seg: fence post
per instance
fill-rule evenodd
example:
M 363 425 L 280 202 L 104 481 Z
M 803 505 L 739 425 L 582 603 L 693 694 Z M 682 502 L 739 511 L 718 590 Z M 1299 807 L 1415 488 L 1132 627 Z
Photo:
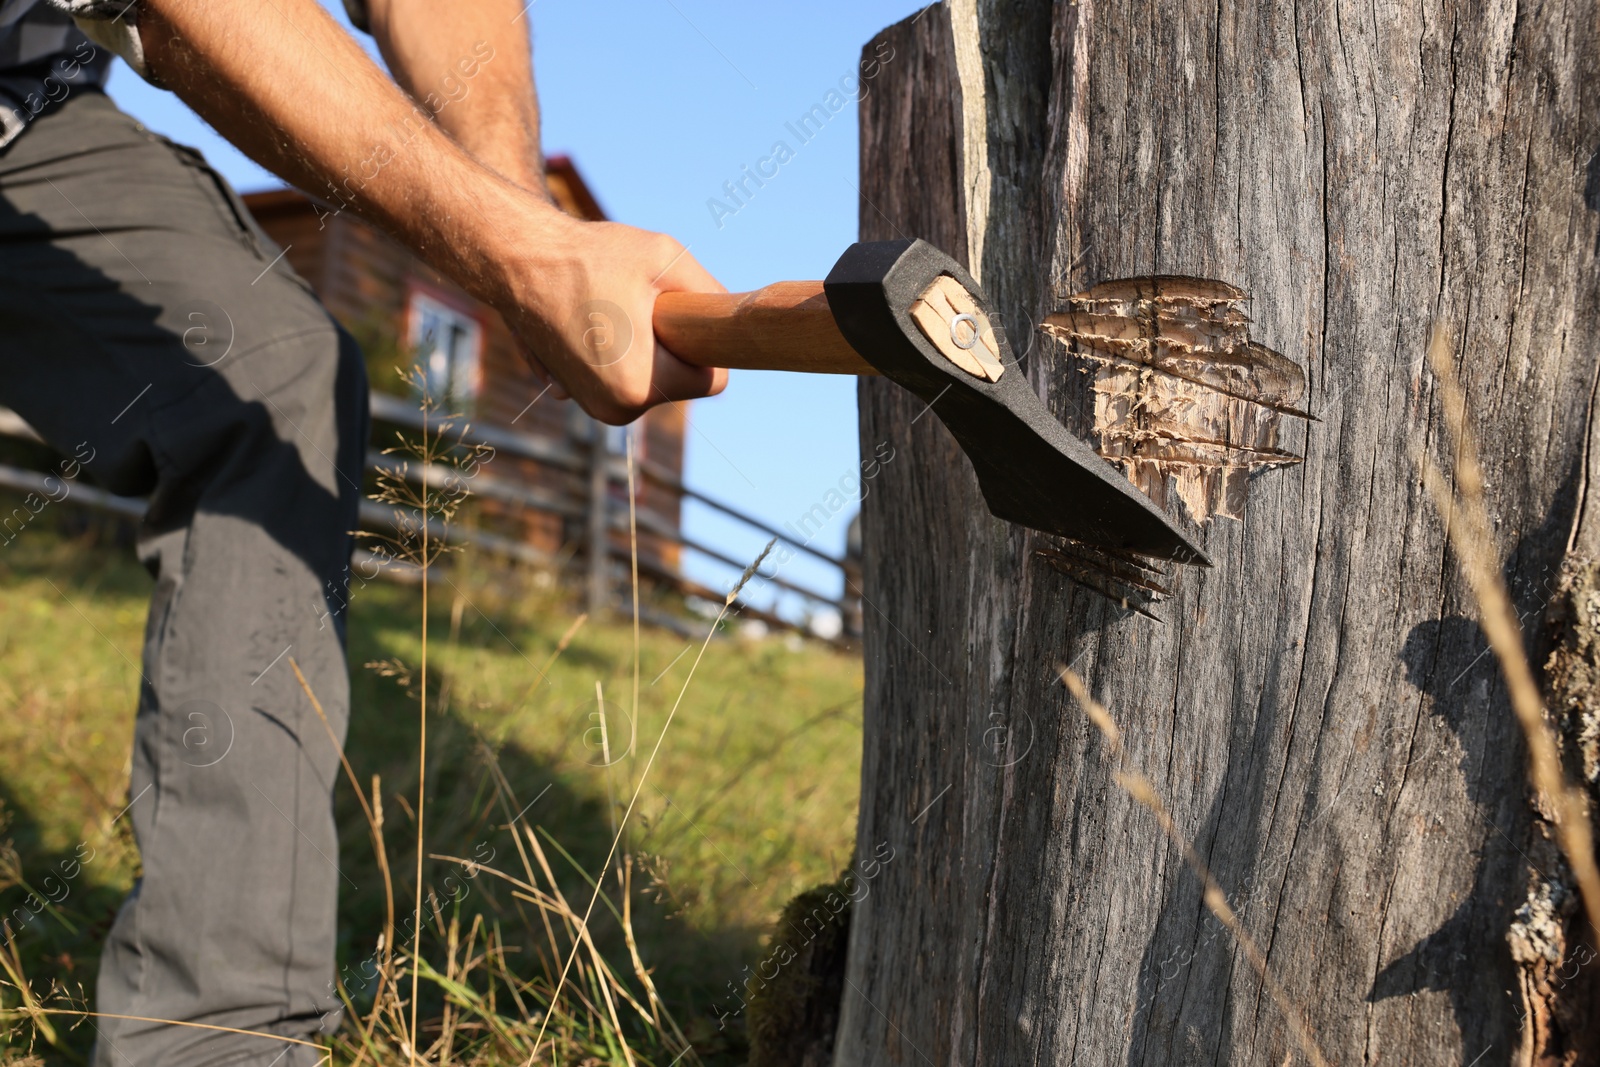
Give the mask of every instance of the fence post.
M 602 610 L 608 606 L 610 595 L 608 570 L 609 564 L 609 489 L 608 452 L 606 426 L 597 420 L 591 420 L 588 515 L 587 530 L 588 565 L 588 612 L 592 618 L 597 618 Z

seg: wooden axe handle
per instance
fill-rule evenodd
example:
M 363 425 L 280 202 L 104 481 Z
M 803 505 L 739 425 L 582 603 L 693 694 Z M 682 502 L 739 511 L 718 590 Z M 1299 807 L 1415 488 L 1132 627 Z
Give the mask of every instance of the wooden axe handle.
M 657 339 L 678 358 L 695 366 L 864 375 L 878 374 L 845 340 L 838 330 L 820 281 L 779 282 L 749 293 L 719 294 L 668 292 L 657 297 L 652 320 Z

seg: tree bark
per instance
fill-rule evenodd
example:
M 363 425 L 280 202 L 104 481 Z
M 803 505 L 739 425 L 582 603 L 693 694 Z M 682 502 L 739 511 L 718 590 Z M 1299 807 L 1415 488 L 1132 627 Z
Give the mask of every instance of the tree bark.
M 949 0 L 885 31 L 863 54 L 894 52 L 862 101 L 861 237 L 924 237 L 969 264 L 1051 410 L 1096 444 L 1094 365 L 1032 327 L 1093 283 L 1165 273 L 1224 279 L 1249 293 L 1250 336 L 1304 367 L 1310 422 L 1285 417 L 1279 446 L 1305 460 L 1250 477 L 1238 520 L 1214 517 L 1198 527 L 1215 569 L 1181 571 L 1155 622 L 1077 583 L 1039 554 L 1049 539 L 991 519 L 960 449 L 920 401 L 883 379 L 859 383 L 862 454 L 889 442 L 899 458 L 863 502 L 866 710 L 858 863 L 874 873 L 854 916 L 835 1064 L 1279 1064 L 1300 1058 L 1282 1015 L 1154 818 L 1112 780 L 1120 764 L 1057 680 L 1069 664 L 1121 722 L 1128 764 L 1147 774 L 1334 1064 L 1594 1063 L 1597 1006 L 1569 878 L 1528 795 L 1523 745 L 1414 456 L 1451 456 L 1425 351 L 1435 323 L 1447 330 L 1480 440 L 1496 537 L 1537 664 L 1550 658 L 1552 708 L 1574 770 L 1595 783 L 1593 678 L 1599 679 L 1600 510 L 1590 438 L 1600 351 L 1600 50 L 1593 7 L 1576 2 L 1370 5 L 1346 3 Z

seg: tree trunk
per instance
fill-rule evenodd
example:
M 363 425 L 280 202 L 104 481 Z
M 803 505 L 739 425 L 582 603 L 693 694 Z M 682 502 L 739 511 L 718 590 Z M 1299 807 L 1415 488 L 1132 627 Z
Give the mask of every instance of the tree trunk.
M 1272 415 L 1277 448 L 1305 461 L 1233 476 L 1216 515 L 1196 524 L 1215 569 L 1176 571 L 1156 621 L 1085 586 L 1083 569 L 1051 560 L 1049 539 L 991 519 L 956 443 L 916 397 L 879 378 L 859 384 L 862 455 L 888 442 L 899 458 L 863 502 L 866 710 L 858 863 L 870 890 L 855 910 L 835 1064 L 1280 1064 L 1301 1059 L 1282 1014 L 1153 816 L 1112 780 L 1120 764 L 1057 679 L 1069 664 L 1121 722 L 1129 766 L 1147 774 L 1333 1064 L 1594 1063 L 1597 1014 L 1570 881 L 1529 801 L 1523 746 L 1438 514 L 1422 489 L 1414 454 L 1451 455 L 1425 350 L 1435 322 L 1446 328 L 1479 434 L 1500 553 L 1538 664 L 1552 653 L 1552 704 L 1575 767 L 1595 779 L 1595 619 L 1600 613 L 1600 503 L 1590 491 L 1590 427 L 1600 354 L 1600 66 L 1591 4 L 1281 2 L 948 0 L 886 31 L 864 51 L 882 64 L 862 103 L 861 237 L 924 237 L 970 265 L 1052 411 L 1103 451 L 1114 451 L 1119 407 L 1107 404 L 1104 362 L 1030 328 L 1096 282 L 1171 274 L 1223 279 L 1249 294 L 1250 338 L 1304 367 L 1303 406 L 1317 421 Z M 1208 508 L 1178 497 L 1179 465 L 1130 464 L 1170 513 L 1192 521 Z M 1123 381 L 1137 397 L 1164 386 L 1155 370 Z M 1245 465 L 1252 441 L 1223 450 Z

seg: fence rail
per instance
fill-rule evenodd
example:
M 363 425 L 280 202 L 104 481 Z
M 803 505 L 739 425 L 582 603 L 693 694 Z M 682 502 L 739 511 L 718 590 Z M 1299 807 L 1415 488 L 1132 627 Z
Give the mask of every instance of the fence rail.
M 583 493 L 564 492 L 479 469 L 469 480 L 472 494 L 520 510 L 584 521 L 583 553 L 589 566 L 589 607 L 630 606 L 617 588 L 612 564 L 632 558 L 613 535 L 628 530 L 628 510 L 612 501 L 612 486 L 628 484 L 627 459 L 607 452 L 604 434 L 596 424 L 591 446 L 495 426 L 468 422 L 460 437 L 462 444 L 487 446 L 500 454 L 531 460 L 547 468 L 578 476 L 585 486 Z M 775 537 L 824 564 L 843 570 L 845 561 L 807 544 L 735 506 L 686 486 L 671 470 L 647 459 L 635 463 L 635 476 L 685 501 L 694 501 L 768 537 Z M 429 536 L 525 564 L 556 567 L 561 562 L 549 553 L 515 538 L 428 519 Z M 634 508 L 638 531 L 739 572 L 749 563 L 716 547 L 684 535 L 677 523 L 645 507 Z M 373 448 L 366 454 L 367 471 L 387 470 L 432 488 L 445 489 L 464 480 L 462 474 L 449 466 L 405 460 Z M 144 515 L 144 499 L 119 496 L 93 486 L 73 483 L 58 501 L 135 519 Z M 58 476 L 0 463 L 0 489 L 57 499 L 65 483 Z M 640 574 L 683 595 L 721 603 L 724 593 L 687 577 L 655 560 L 640 559 Z M 374 421 L 403 429 L 422 430 L 425 421 L 420 409 L 398 397 L 374 392 L 370 407 Z M 813 604 L 850 616 L 850 597 L 831 596 L 778 575 L 762 573 L 762 579 Z M 14 411 L 0 407 L 0 437 L 44 443 L 37 433 Z M 393 507 L 363 500 L 360 517 L 365 528 L 384 529 L 393 526 Z M 781 628 L 794 628 L 793 622 L 744 602 L 739 614 Z M 433 418 L 426 423 L 431 430 L 454 420 Z M 656 615 L 653 620 L 670 626 L 675 621 Z M 395 577 L 416 579 L 402 568 Z

